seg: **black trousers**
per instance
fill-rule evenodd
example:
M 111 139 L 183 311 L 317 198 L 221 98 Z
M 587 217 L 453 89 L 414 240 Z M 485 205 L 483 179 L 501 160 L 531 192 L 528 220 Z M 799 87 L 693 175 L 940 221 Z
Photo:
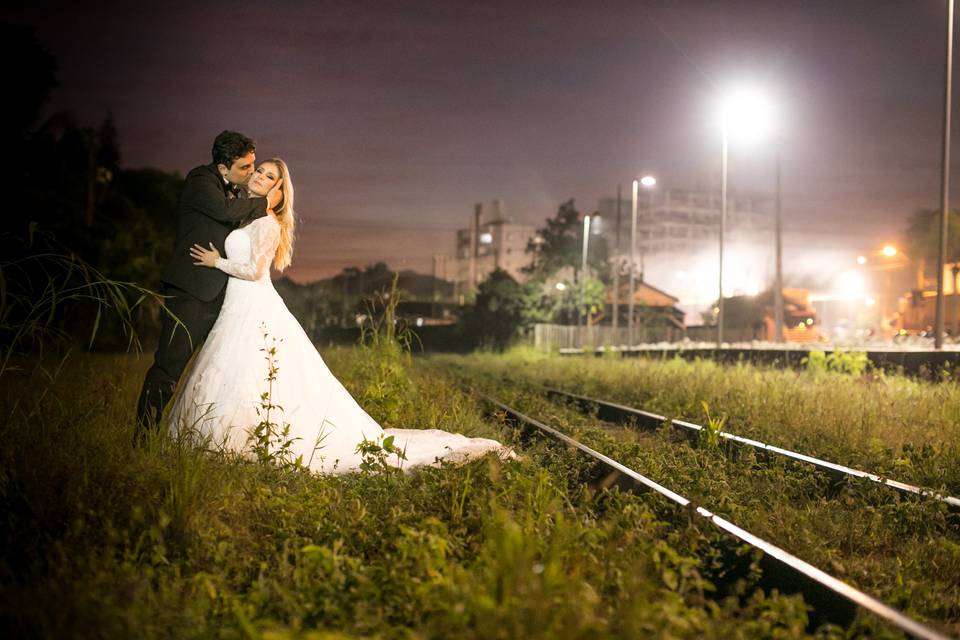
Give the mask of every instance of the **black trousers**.
M 167 307 L 183 326 L 178 325 L 168 314 L 163 314 L 159 343 L 154 358 L 154 362 L 146 374 L 137 405 L 137 438 L 141 438 L 147 429 L 158 425 L 164 408 L 171 398 L 177 383 L 192 355 L 209 333 L 222 307 L 225 289 L 221 290 L 217 297 L 210 301 L 201 301 L 185 291 L 170 285 L 165 285 L 164 292 Z

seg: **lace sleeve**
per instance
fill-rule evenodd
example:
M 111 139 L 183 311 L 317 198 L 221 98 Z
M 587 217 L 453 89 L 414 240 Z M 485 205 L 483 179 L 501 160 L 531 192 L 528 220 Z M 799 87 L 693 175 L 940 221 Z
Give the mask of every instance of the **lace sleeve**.
M 251 256 L 249 262 L 233 261 L 220 257 L 216 262 L 216 267 L 231 276 L 247 280 L 259 280 L 268 269 L 275 254 L 279 241 L 279 226 L 272 221 L 262 223 L 255 222 L 256 227 L 251 237 Z

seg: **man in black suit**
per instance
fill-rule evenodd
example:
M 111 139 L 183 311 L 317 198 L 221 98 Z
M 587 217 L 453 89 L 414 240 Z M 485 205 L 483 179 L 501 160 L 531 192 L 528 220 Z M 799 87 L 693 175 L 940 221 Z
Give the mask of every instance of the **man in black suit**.
M 137 407 L 137 439 L 141 440 L 151 426 L 156 426 L 190 357 L 212 328 L 222 306 L 228 275 L 219 270 L 195 266 L 188 249 L 195 244 L 206 247 L 210 242 L 225 256 L 224 242 L 228 234 L 240 224 L 263 216 L 280 201 L 281 192 L 272 193 L 266 198 L 248 198 L 245 186 L 254 172 L 255 144 L 251 139 L 236 132 L 224 131 L 215 139 L 212 150 L 212 164 L 198 167 L 188 173 L 178 205 L 178 231 L 173 254 L 162 275 L 167 307 L 176 319 L 164 313 L 159 343 L 153 364 L 146 374 Z

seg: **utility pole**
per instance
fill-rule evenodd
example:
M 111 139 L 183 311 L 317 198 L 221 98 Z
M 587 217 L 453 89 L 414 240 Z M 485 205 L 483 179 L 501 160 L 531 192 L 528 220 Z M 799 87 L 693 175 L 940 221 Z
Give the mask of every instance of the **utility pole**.
M 941 179 L 941 205 L 940 232 L 937 268 L 937 292 L 935 312 L 935 349 L 942 350 L 944 329 L 944 274 L 947 249 L 947 241 L 949 210 L 949 187 L 952 74 L 953 27 L 954 17 L 954 0 L 948 0 L 947 7 L 946 51 L 943 126 Z
M 479 249 L 479 230 L 480 220 L 482 213 L 482 202 L 475 204 L 474 215 L 471 228 L 470 247 L 469 275 L 470 281 L 466 292 L 468 296 L 475 293 L 477 281 L 477 264 Z

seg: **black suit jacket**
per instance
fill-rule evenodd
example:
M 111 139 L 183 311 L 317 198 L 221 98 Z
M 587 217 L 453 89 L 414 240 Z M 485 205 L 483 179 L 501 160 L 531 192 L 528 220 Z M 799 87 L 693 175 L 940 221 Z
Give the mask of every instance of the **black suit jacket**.
M 197 244 L 206 248 L 210 242 L 224 255 L 224 242 L 228 234 L 241 223 L 264 216 L 266 212 L 266 198 L 228 198 L 226 183 L 213 164 L 197 167 L 187 174 L 179 202 L 177 234 L 173 255 L 162 273 L 162 281 L 181 289 L 203 301 L 213 300 L 225 286 L 229 276 L 218 269 L 195 265 L 189 253 L 190 246 Z

